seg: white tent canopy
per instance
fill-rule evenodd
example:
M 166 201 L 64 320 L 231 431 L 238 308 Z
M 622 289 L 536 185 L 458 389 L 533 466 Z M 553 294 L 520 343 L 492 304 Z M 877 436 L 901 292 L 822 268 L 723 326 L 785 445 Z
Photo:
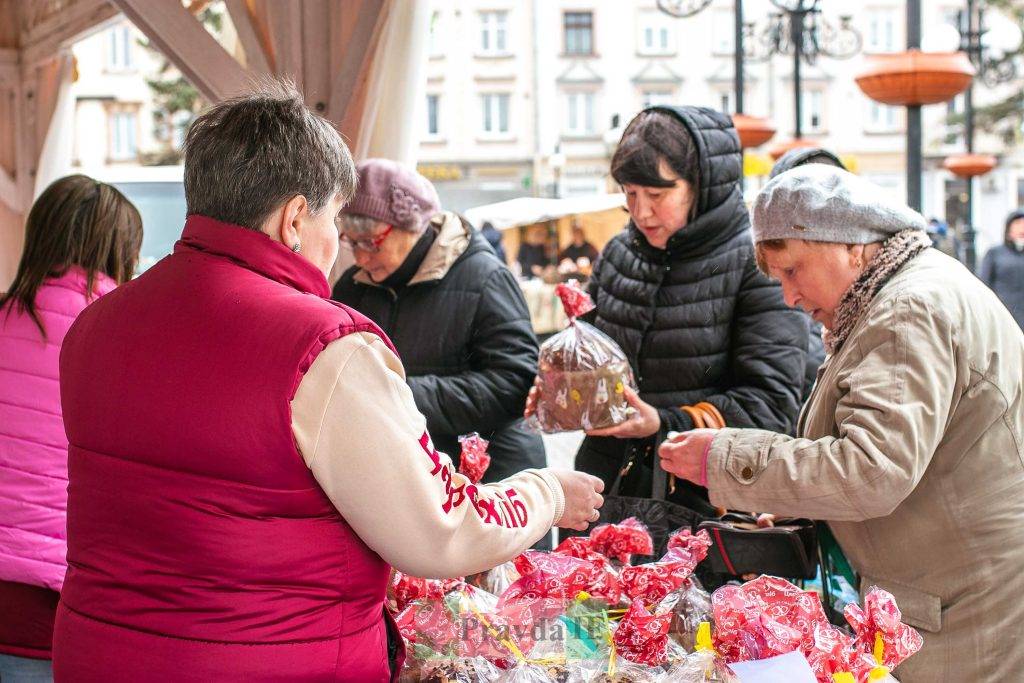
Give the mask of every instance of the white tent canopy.
M 499 230 L 551 220 L 555 220 L 566 216 L 598 212 L 625 206 L 625 196 L 621 193 L 614 194 L 601 194 L 560 199 L 529 197 L 518 198 L 471 208 L 464 212 L 465 217 L 474 225 L 478 227 L 488 221 Z

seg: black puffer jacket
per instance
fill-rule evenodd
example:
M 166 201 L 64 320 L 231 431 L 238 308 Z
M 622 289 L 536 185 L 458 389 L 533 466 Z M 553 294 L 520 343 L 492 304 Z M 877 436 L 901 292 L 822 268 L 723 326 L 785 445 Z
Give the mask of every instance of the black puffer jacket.
M 593 323 L 620 344 L 632 363 L 642 399 L 659 409 L 663 430 L 653 438 L 635 440 L 587 437 L 577 457 L 577 467 L 611 482 L 627 456 L 637 457 L 645 466 L 632 468 L 622 492 L 649 496 L 653 447 L 671 430 L 683 431 L 694 427 L 691 418 L 678 407 L 706 400 L 717 407 L 730 427 L 759 427 L 782 433 L 791 433 L 799 410 L 808 346 L 808 325 L 805 315 L 784 305 L 780 287 L 758 271 L 754 259 L 748 216 L 738 185 L 741 163 L 739 142 L 728 118 L 710 109 L 691 107 L 658 107 L 681 119 L 698 145 L 701 167 L 697 216 L 670 239 L 665 250 L 653 248 L 631 223 L 608 243 L 596 265 L 590 288 L 597 307 Z M 677 486 L 676 501 L 709 512 L 705 492 L 697 487 Z
M 406 286 L 393 290 L 373 284 L 356 266 L 346 271 L 333 290 L 333 298 L 354 308 L 378 323 L 399 351 L 416 404 L 424 415 L 435 446 L 459 462 L 458 436 L 475 430 L 490 441 L 491 465 L 483 481 L 498 481 L 524 469 L 545 466 L 544 445 L 539 435 L 526 429 L 521 416 L 525 400 L 537 370 L 538 347 L 523 295 L 513 275 L 497 258 L 483 236 L 453 213 L 442 213 L 431 224 L 440 231 L 413 277 Z

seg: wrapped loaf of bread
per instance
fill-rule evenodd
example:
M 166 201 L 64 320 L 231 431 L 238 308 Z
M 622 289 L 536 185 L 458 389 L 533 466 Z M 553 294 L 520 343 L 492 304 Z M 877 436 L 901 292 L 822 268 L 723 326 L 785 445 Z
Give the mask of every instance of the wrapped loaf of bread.
M 624 388 L 633 386 L 632 370 L 624 353 L 612 339 L 589 324 L 577 319 L 594 308 L 593 302 L 574 279 L 556 288 L 569 319 L 568 328 L 550 338 L 541 346 L 539 358 L 539 387 L 535 423 L 543 431 L 548 433 L 606 428 L 622 423 L 630 416 Z

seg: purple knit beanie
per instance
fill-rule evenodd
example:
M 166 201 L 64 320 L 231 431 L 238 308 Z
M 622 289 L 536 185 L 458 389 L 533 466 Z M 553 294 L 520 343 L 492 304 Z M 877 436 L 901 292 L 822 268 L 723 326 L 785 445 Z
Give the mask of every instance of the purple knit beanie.
M 419 232 L 433 216 L 441 211 L 440 200 L 432 183 L 413 169 L 387 159 L 373 158 L 357 163 L 358 183 L 355 195 L 343 210 L 344 214 L 364 215 L 408 231 Z

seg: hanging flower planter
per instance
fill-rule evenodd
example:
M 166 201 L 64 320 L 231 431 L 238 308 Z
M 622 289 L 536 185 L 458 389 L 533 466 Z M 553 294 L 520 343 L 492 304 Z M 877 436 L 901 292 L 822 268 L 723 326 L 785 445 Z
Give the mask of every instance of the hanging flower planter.
M 969 153 L 952 154 L 944 160 L 943 166 L 955 175 L 962 178 L 969 178 L 986 174 L 996 166 L 998 160 L 992 155 Z
M 966 54 L 961 52 L 932 53 L 913 49 L 903 52 L 871 55 L 865 58 L 866 67 L 854 80 L 865 94 L 874 101 L 890 105 L 907 106 L 936 104 L 948 101 L 967 88 L 975 74 L 975 70 Z
M 800 148 L 805 148 L 818 147 L 819 143 L 803 138 L 796 138 L 786 141 L 777 143 L 768 149 L 768 153 L 775 162 L 787 152 L 793 149 Z
M 741 147 L 746 149 L 760 146 L 772 138 L 777 130 L 766 119 L 745 114 L 738 113 L 732 115 L 732 120 L 740 140 Z

